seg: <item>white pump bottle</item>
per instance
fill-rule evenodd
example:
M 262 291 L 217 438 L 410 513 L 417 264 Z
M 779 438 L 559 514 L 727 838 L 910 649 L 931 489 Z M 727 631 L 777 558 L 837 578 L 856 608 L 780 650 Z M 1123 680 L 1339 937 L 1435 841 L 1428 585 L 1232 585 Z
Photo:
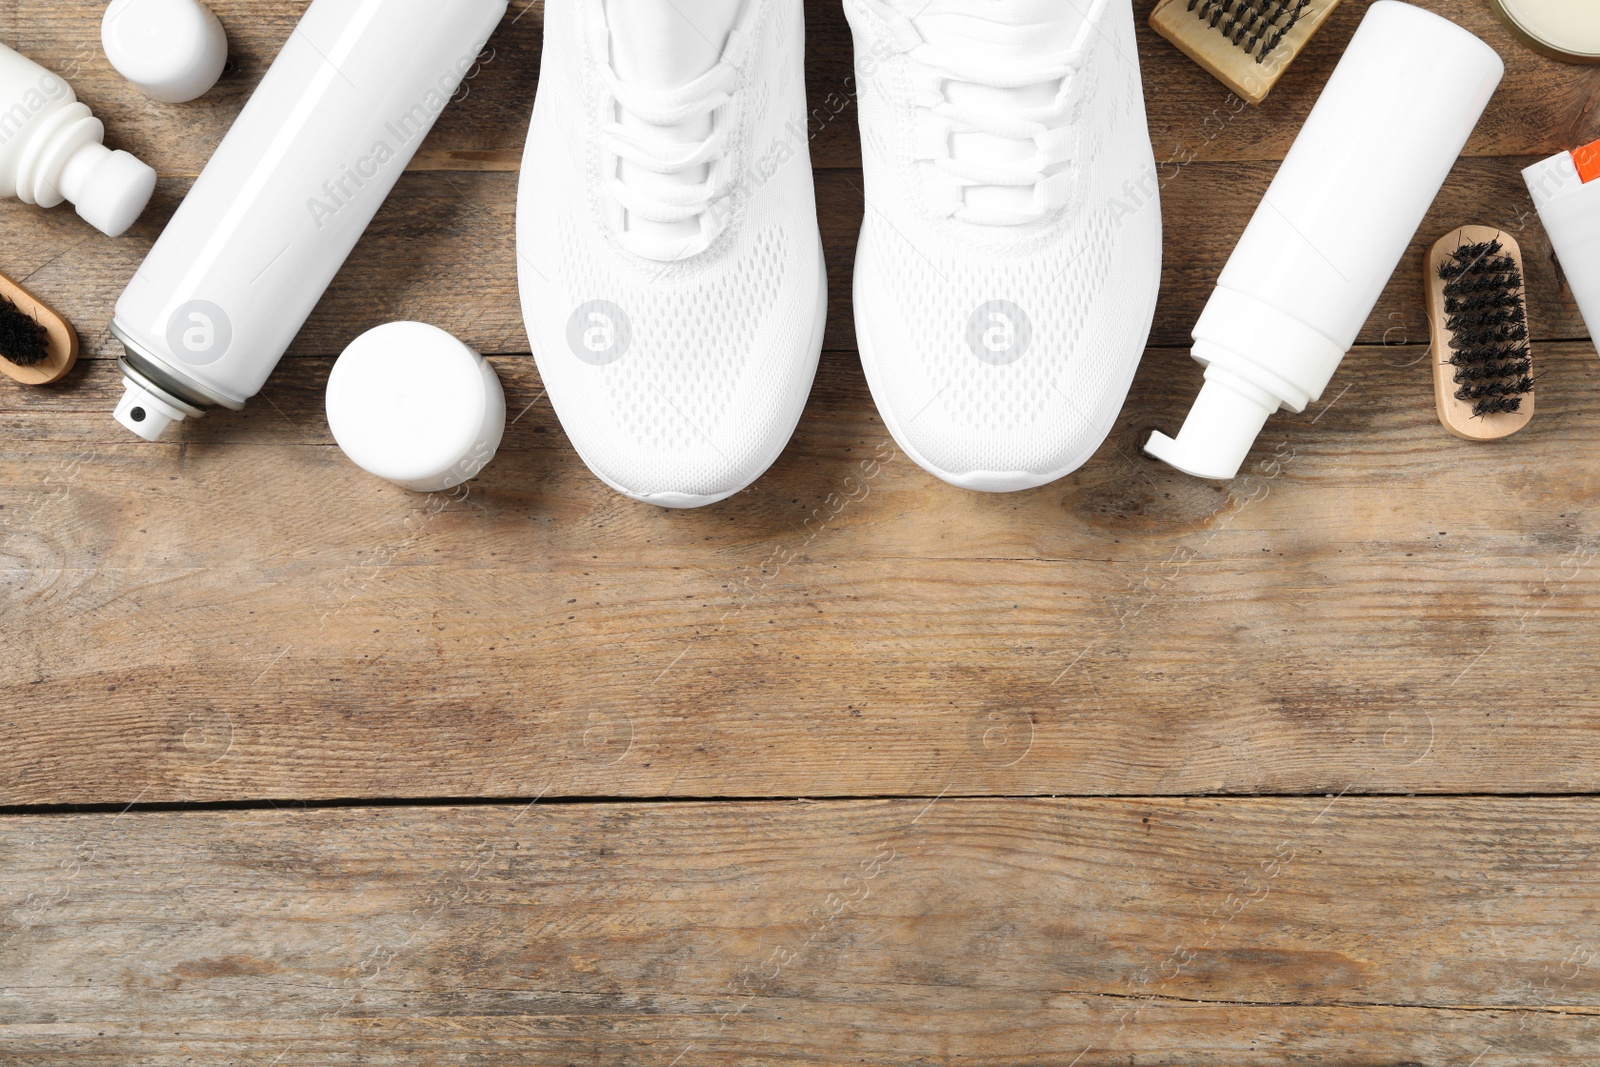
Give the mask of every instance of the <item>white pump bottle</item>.
M 391 190 L 447 103 L 474 69 L 478 56 L 507 9 L 507 0 L 314 0 L 117 304 L 111 332 L 122 342 L 125 394 L 114 415 L 122 425 L 148 440 L 156 441 L 170 424 L 216 405 L 236 410 L 259 391 Z
M 1234 478 L 1270 414 L 1281 407 L 1298 412 L 1319 397 L 1375 305 L 1503 75 L 1503 63 L 1493 49 L 1449 20 L 1397 0 L 1375 0 L 1365 15 L 1219 278 L 1219 282 L 1193 331 L 1192 357 L 1206 366 L 1205 383 L 1176 439 L 1154 432 L 1144 450 L 1192 476 L 1220 479 Z

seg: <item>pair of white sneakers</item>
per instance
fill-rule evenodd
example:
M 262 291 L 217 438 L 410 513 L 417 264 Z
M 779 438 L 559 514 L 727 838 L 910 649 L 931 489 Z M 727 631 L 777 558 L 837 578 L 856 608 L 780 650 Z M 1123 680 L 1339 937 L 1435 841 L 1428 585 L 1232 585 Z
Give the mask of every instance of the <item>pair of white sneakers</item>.
M 854 272 L 854 311 L 858 349 L 875 402 L 899 447 L 932 474 L 967 489 L 1007 492 L 1046 484 L 1080 467 L 1104 441 L 1122 405 L 1149 332 L 1159 283 L 1161 234 L 1155 165 L 1145 119 L 1130 0 L 843 0 L 855 41 L 854 91 L 859 105 L 866 207 Z M 674 89 L 649 88 L 651 36 L 620 39 L 613 14 L 628 0 L 547 0 L 542 65 L 518 202 L 518 256 L 524 316 L 542 379 L 571 442 L 592 471 L 615 490 L 650 504 L 694 508 L 743 490 L 773 463 L 791 437 L 811 388 L 823 340 L 828 293 L 809 162 L 801 0 L 741 0 L 731 33 L 699 33 L 705 72 Z

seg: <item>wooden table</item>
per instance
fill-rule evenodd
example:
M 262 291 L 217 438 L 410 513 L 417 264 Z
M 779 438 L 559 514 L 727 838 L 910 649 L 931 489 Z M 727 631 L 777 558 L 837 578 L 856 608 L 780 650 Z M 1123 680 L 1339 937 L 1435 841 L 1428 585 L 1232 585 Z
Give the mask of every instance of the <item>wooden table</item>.
M 848 31 L 832 0 L 808 3 L 817 188 L 834 295 L 821 373 L 795 440 L 766 478 L 721 506 L 675 513 L 621 499 L 585 472 L 543 396 L 518 313 L 512 224 L 518 161 L 536 79 L 542 9 L 515 3 L 466 99 L 452 106 L 261 397 L 143 444 L 112 422 L 118 349 L 106 330 L 113 302 L 300 14 L 302 0 L 220 0 L 235 65 L 215 92 L 187 107 L 148 103 L 113 73 L 98 49 L 98 3 L 15 0 L 0 5 L 0 37 L 67 75 L 110 130 L 163 175 L 154 207 L 128 238 L 108 240 L 66 211 L 0 206 L 0 265 L 76 321 L 86 357 L 59 388 L 0 387 L 0 732 L 0 1062 L 8 1064 L 914 1064 L 1592 1064 L 1600 1060 L 1600 653 L 1600 367 L 1518 174 L 1532 160 L 1600 136 L 1600 71 L 1540 59 L 1503 32 L 1482 0 L 1428 0 L 1502 52 L 1507 78 L 1346 363 L 1320 403 L 1273 419 L 1239 481 L 1202 483 L 1141 456 L 1151 428 L 1175 429 L 1200 383 L 1186 337 L 1230 249 L 1367 5 L 1347 0 L 1262 108 L 1247 108 L 1141 23 L 1140 46 L 1167 221 L 1163 289 L 1150 349 L 1115 432 L 1087 467 L 1050 487 L 1003 497 L 960 492 L 923 473 L 889 441 L 853 355 L 848 280 L 862 201 Z M 332 356 L 360 331 L 398 317 L 435 322 L 495 358 L 513 416 L 500 457 L 463 493 L 419 497 L 361 473 L 332 445 L 321 402 Z M 1466 221 L 1502 225 L 1523 244 L 1540 369 L 1537 419 L 1513 440 L 1480 446 L 1447 435 L 1433 414 L 1419 263 L 1426 243 Z

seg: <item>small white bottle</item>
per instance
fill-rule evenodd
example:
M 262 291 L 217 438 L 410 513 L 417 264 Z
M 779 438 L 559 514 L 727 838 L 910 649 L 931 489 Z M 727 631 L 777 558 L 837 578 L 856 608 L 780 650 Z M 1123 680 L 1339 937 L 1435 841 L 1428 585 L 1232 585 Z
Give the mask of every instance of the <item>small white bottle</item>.
M 174 421 L 201 415 L 211 405 L 239 410 L 264 384 L 450 99 L 459 89 L 508 7 L 505 0 L 314 0 L 117 304 L 111 329 L 127 351 L 121 362 L 126 392 L 114 415 L 126 428 L 152 442 Z
M 1193 333 L 1192 356 L 1206 367 L 1205 383 L 1176 439 L 1154 432 L 1144 449 L 1151 455 L 1197 477 L 1227 479 L 1235 476 L 1269 415 L 1281 407 L 1298 412 L 1319 397 L 1381 294 L 1503 75 L 1503 63 L 1493 49 L 1449 20 L 1396 0 L 1379 0 L 1371 5 L 1226 265 Z
M 506 404 L 502 385 L 488 360 L 442 329 L 418 322 L 391 322 L 365 332 L 344 350 L 330 374 L 326 394 L 326 411 L 330 429 L 344 454 L 362 469 L 419 493 L 449 490 L 477 476 L 495 456 L 506 426 Z
M 109 236 L 120 236 L 134 223 L 147 204 L 156 186 L 157 172 L 129 153 L 107 149 L 103 144 L 105 128 L 60 76 L 0 43 L 0 195 L 48 208 L 70 200 L 81 217 Z

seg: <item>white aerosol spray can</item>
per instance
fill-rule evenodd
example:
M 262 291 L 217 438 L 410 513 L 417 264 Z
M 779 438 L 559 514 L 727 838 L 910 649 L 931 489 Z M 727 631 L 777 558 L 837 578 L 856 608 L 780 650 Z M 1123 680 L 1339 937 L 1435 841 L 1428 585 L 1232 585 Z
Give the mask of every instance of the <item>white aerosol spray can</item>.
M 111 331 L 123 344 L 124 396 L 114 414 L 120 423 L 145 439 L 155 441 L 171 423 L 218 405 L 236 410 L 259 391 L 443 110 L 469 75 L 507 8 L 507 0 L 315 0 L 116 305 Z

